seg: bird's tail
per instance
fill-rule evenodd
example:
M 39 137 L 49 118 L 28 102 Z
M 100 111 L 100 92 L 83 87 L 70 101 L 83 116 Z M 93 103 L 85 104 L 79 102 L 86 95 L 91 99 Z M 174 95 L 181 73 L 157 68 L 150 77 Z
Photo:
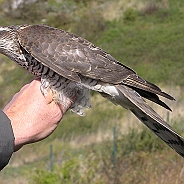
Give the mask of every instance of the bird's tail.
M 132 104 L 133 105 L 129 108 L 135 116 L 145 125 L 160 138 L 168 145 L 172 148 L 179 154 L 183 157 L 184 157 L 184 138 L 182 137 L 172 129 L 172 127 L 165 122 L 154 110 L 150 107 L 138 93 L 132 89 L 126 86 L 124 86 L 120 85 L 122 86 L 117 86 L 117 88 Z

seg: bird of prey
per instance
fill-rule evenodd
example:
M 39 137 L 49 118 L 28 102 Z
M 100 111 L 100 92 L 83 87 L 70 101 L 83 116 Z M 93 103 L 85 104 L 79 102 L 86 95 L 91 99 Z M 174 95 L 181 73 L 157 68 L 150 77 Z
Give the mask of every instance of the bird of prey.
M 116 105 L 120 105 L 125 108 L 130 110 L 137 118 L 168 145 L 184 158 L 184 138 L 182 137 L 176 132 L 148 105 L 144 99 L 152 101 L 169 110 L 171 110 L 164 102 L 159 99 L 158 95 L 166 98 L 170 100 L 174 100 L 174 98 L 160 89 L 160 88 L 138 76 L 135 71 L 119 62 L 109 54 L 86 40 L 74 34 L 55 28 L 44 25 L 21 25 L 17 26 L 0 27 L 0 52 L 19 64 L 20 65 L 36 76 L 41 77 L 41 84 L 40 88 L 44 96 L 51 89 L 53 96 L 53 100 L 57 103 L 65 104 L 69 100 L 73 102 L 72 106 L 70 107 L 72 111 L 80 115 L 84 114 L 83 109 L 89 107 L 90 107 L 90 90 L 96 91 Z M 75 96 L 75 102 L 73 100 Z

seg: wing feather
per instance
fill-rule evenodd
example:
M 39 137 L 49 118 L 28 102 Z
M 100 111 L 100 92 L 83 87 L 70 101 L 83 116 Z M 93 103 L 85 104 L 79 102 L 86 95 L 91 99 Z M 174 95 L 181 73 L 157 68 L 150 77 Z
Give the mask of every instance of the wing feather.
M 49 67 L 56 72 L 62 76 L 65 71 L 65 77 L 71 79 L 71 71 L 78 82 L 77 74 L 80 74 L 84 76 L 89 77 L 111 83 L 119 83 L 130 75 L 135 73 L 133 70 L 127 67 L 120 63 L 107 53 L 86 40 L 73 34 L 54 28 L 42 25 L 26 26 L 22 29 L 19 29 L 19 41 L 22 47 L 27 51 L 40 62 L 45 65 Z M 69 76 L 66 76 L 68 72 Z
M 81 82 L 80 76 L 84 76 L 114 85 L 119 84 L 125 84 L 131 87 L 143 90 L 146 92 L 150 92 L 146 97 L 151 100 L 169 109 L 166 105 L 164 105 L 154 94 L 150 99 L 149 97 L 151 92 L 153 95 L 154 93 L 165 97 L 171 100 L 174 100 L 174 98 L 167 94 L 163 92 L 155 85 L 148 82 L 141 78 L 131 69 L 124 65 L 119 62 L 109 54 L 94 45 L 88 41 L 71 33 L 65 32 L 65 31 L 43 25 L 35 25 L 31 26 L 24 26 L 18 29 L 18 39 L 22 47 L 37 60 L 57 73 L 62 76 L 69 79 L 77 82 Z

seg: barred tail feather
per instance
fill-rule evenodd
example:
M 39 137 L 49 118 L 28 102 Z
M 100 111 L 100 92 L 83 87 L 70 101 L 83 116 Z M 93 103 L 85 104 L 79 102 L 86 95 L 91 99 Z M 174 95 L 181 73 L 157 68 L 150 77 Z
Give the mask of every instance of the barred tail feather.
M 152 118 L 148 115 L 143 112 L 144 111 L 138 110 L 131 110 L 134 115 L 145 125 L 160 138 L 168 145 L 173 149 L 180 155 L 183 157 L 184 157 L 184 139 L 179 135 L 169 126 L 167 127 L 163 125 L 166 124 L 166 122 L 164 122 L 161 118 L 160 122 L 159 122 Z
M 130 88 L 126 86 L 117 86 L 117 87 L 122 94 L 132 103 L 132 107 L 130 108 L 129 108 L 135 116 L 153 132 L 160 138 L 168 145 L 172 148 L 179 154 L 183 157 L 184 157 L 184 138 L 182 137 L 172 129 L 172 127 L 168 124 L 151 108 L 137 92 Z

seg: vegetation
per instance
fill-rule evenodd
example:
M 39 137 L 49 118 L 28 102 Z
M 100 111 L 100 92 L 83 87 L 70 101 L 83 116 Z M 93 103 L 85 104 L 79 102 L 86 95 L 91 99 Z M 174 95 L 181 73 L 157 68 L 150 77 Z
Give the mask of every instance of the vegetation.
M 42 142 L 26 146 L 14 155 L 9 165 L 1 172 L 0 179 L 5 184 L 10 182 L 19 183 L 49 184 L 52 183 L 97 183 L 101 184 L 112 183 L 116 184 L 123 183 L 127 184 L 132 183 L 163 183 L 171 184 L 184 182 L 184 178 L 183 159 L 162 142 L 151 132 L 145 128 L 130 114 L 121 108 L 113 105 L 95 94 L 91 97 L 93 109 L 86 110 L 86 117 L 80 117 L 69 112 L 65 116 L 57 130 L 48 138 Z M 89 40 L 105 50 L 121 62 L 137 71 L 139 75 L 152 82 L 159 84 L 178 99 L 176 103 L 170 104 L 173 108 L 174 112 L 167 117 L 178 132 L 183 135 L 184 127 L 183 105 L 184 69 L 183 61 L 184 39 L 184 26 L 182 23 L 184 16 L 183 10 L 184 6 L 182 0 L 151 0 L 147 1 L 143 0 L 138 1 L 118 0 L 46 0 L 24 1 L 15 7 L 14 0 L 0 0 L 0 25 L 25 24 L 38 24 L 42 23 L 72 32 Z M 18 90 L 26 83 L 35 78 L 4 56 L 0 56 L 0 106 L 3 107 Z M 154 106 L 154 109 L 166 119 L 166 113 L 159 107 Z M 53 147 L 52 158 L 49 159 L 49 148 L 51 144 Z M 116 138 L 113 138 L 113 127 L 116 127 Z

